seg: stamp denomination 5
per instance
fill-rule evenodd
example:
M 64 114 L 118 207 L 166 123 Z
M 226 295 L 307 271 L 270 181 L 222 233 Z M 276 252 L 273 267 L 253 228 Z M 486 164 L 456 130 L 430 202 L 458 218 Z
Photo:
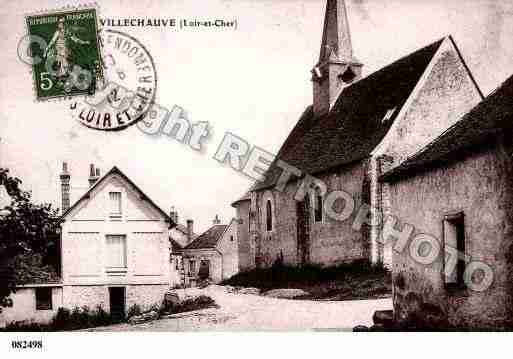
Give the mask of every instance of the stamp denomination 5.
M 29 37 L 23 40 L 28 42 L 26 52 L 20 54 L 20 46 L 19 51 L 20 57 L 26 59 L 32 68 L 36 99 L 43 100 L 54 98 L 94 94 L 96 82 L 102 75 L 102 62 L 98 37 L 97 16 L 95 7 L 82 9 L 59 11 L 27 16 L 26 23 Z

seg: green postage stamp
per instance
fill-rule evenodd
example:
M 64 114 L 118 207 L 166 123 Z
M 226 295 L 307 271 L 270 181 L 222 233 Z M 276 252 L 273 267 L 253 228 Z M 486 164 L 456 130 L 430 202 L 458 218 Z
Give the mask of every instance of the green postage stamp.
M 37 100 L 46 100 L 54 98 L 94 94 L 97 80 L 102 76 L 102 63 L 98 33 L 98 21 L 96 8 L 69 9 L 26 16 L 26 22 L 30 39 L 30 53 L 32 60 L 32 69 L 35 91 Z

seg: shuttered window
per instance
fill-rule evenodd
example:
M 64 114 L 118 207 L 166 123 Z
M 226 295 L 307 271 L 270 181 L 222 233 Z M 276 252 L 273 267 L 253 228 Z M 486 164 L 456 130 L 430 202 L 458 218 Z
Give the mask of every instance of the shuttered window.
M 445 282 L 446 286 L 460 288 L 465 286 L 464 280 L 465 264 L 465 236 L 464 217 L 462 212 L 455 215 L 446 216 L 443 223 L 445 254 L 445 260 L 444 264 L 445 270 Z
M 36 304 L 36 310 L 52 310 L 52 288 L 36 288 L 35 290 Z
M 110 214 L 113 215 L 121 215 L 122 211 L 121 194 L 121 192 L 109 192 L 110 208 Z
M 122 235 L 106 235 L 107 253 L 107 267 L 112 268 L 126 268 L 127 264 L 126 255 L 126 236 Z

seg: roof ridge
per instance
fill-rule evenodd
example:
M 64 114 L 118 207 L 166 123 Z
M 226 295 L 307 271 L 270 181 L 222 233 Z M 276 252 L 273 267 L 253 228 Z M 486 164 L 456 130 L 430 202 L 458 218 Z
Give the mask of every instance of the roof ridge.
M 435 138 L 428 143 L 422 148 L 413 154 L 407 157 L 403 162 L 403 163 L 407 161 L 416 157 L 432 147 L 442 138 L 448 133 L 452 132 L 456 128 L 463 125 L 464 123 L 476 109 L 482 106 L 501 90 L 502 90 L 508 81 L 513 79 L 513 76 L 507 79 L 503 82 L 488 95 L 468 111 L 465 114 L 461 115 L 457 121 L 447 128 Z M 396 168 L 400 166 L 399 164 Z
M 469 147 L 477 144 L 476 139 L 484 139 L 491 134 L 496 133 L 505 127 L 506 123 L 500 118 L 496 118 L 497 113 L 489 114 L 491 113 L 482 114 L 491 106 L 495 108 L 499 111 L 507 110 L 502 108 L 504 105 L 512 107 L 511 103 L 504 102 L 504 91 L 513 90 L 513 76 L 510 77 L 504 81 L 487 96 L 459 118 L 456 122 L 446 129 L 439 135 L 415 153 L 409 156 L 397 166 L 391 169 L 380 176 L 380 180 L 387 180 L 399 174 L 422 165 L 426 165 L 442 159 L 449 154 Z M 463 141 L 456 142 L 451 146 L 447 147 L 447 143 L 461 137 Z M 433 151 L 438 145 L 442 149 L 430 157 L 430 151 Z M 475 133 L 467 133 L 469 128 L 475 129 Z M 486 121 L 487 116 L 494 119 Z M 453 137 L 458 135 L 458 132 L 460 137 Z
M 81 196 L 60 216 L 61 221 L 63 221 L 65 216 L 78 206 L 81 201 L 89 197 L 91 192 L 97 187 L 110 175 L 114 173 L 118 174 L 127 181 L 130 186 L 136 189 L 143 197 L 146 200 L 168 221 L 172 224 L 174 223 L 167 213 L 164 211 L 141 189 L 123 172 L 116 166 L 114 166 L 102 176 L 96 180 L 94 184 Z
M 230 225 L 222 224 L 214 224 L 205 231 L 199 235 L 192 241 L 187 245 L 183 248 L 186 249 L 194 249 L 207 248 L 211 248 L 207 246 L 205 246 L 197 248 L 190 248 L 196 243 L 200 242 L 204 240 L 208 240 L 209 238 L 207 234 L 211 231 L 217 227 L 225 227 L 222 232 L 218 233 L 214 233 L 215 247 L 222 236 L 226 231 L 229 226 Z
M 366 80 L 372 79 L 373 76 L 376 76 L 383 72 L 388 68 L 397 64 L 422 51 L 426 50 L 432 46 L 437 45 L 436 49 L 433 51 L 432 58 L 436 53 L 436 52 L 442 43 L 445 39 L 450 37 L 450 35 L 441 38 L 424 46 L 397 59 L 372 72 L 343 88 L 332 107 L 332 110 L 334 110 L 337 104 L 342 97 L 342 93 L 351 89 L 357 85 L 360 84 Z

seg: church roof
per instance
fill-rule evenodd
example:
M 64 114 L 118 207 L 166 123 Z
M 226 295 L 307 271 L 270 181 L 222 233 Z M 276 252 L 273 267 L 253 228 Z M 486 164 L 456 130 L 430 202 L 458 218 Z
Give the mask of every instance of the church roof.
M 275 160 L 266 174 L 265 181 L 255 184 L 252 190 L 261 190 L 275 185 L 282 171 L 275 163 L 279 159 L 311 175 L 361 160 L 367 157 L 384 137 L 440 46 L 444 39 L 441 39 L 379 70 L 344 89 L 328 114 L 320 117 L 315 117 L 311 106 L 307 108 L 282 146 Z M 389 120 L 382 121 L 393 110 Z
M 228 225 L 214 225 L 209 229 L 205 232 L 196 238 L 195 240 L 185 247 L 185 249 L 202 249 L 215 248 L 218 242 L 228 227 Z
M 244 201 L 248 201 L 251 200 L 250 193 L 250 191 L 247 191 L 240 197 L 235 201 L 231 203 L 232 206 L 236 206 L 239 203 Z
M 438 137 L 418 152 L 406 160 L 400 165 L 381 176 L 382 181 L 394 181 L 415 175 L 431 168 L 435 168 L 455 159 L 457 154 L 463 154 L 479 145 L 483 144 L 490 140 L 495 140 L 498 133 L 505 129 L 513 129 L 513 75 L 491 94 L 466 114 L 457 122 Z

